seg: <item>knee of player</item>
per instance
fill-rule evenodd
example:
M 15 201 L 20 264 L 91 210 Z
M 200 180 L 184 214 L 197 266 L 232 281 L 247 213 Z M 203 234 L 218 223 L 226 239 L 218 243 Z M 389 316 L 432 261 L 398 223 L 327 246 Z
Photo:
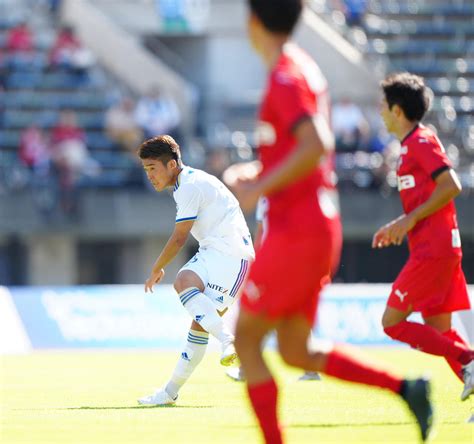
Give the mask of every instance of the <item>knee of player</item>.
M 286 364 L 295 367 L 299 367 L 303 368 L 306 364 L 306 357 L 300 353 L 292 347 L 280 346 L 279 350 L 282 358 Z
M 182 292 L 184 289 L 182 287 L 182 282 L 178 279 L 180 278 L 176 278 L 175 282 L 173 284 L 175 290 L 178 294 Z
M 385 311 L 382 317 L 381 322 L 382 326 L 384 330 L 385 331 L 390 328 L 396 325 L 400 322 L 400 320 L 394 317 L 387 311 Z
M 188 279 L 184 276 L 178 275 L 175 280 L 173 285 L 177 293 L 180 293 L 189 288 L 192 287 L 192 286 Z
M 384 315 L 381 320 L 381 324 L 384 330 L 392 325 L 389 320 L 384 316 L 386 315 Z
M 173 284 L 176 291 L 179 293 L 191 288 L 197 288 L 200 292 L 204 291 L 204 286 L 198 275 L 193 272 L 188 270 L 185 270 L 178 273 Z

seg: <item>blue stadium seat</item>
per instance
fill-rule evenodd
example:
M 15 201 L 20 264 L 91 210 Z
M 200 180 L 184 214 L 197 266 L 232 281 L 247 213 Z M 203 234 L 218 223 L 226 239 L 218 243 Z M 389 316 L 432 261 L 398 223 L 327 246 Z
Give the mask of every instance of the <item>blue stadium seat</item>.
M 114 144 L 103 132 L 91 131 L 86 131 L 86 142 L 90 150 L 106 150 L 114 148 Z
M 6 130 L 0 130 L 0 147 L 5 148 L 7 148 L 18 147 L 20 139 L 20 132 L 16 131 Z
M 44 54 L 38 53 L 28 53 L 22 52 L 20 53 L 10 54 L 6 56 L 4 62 L 7 68 L 14 71 L 39 71 L 44 69 L 47 65 L 47 58 Z
M 33 72 L 14 72 L 7 76 L 6 83 L 7 88 L 14 89 L 31 89 L 37 86 L 41 83 L 42 75 L 41 73 Z

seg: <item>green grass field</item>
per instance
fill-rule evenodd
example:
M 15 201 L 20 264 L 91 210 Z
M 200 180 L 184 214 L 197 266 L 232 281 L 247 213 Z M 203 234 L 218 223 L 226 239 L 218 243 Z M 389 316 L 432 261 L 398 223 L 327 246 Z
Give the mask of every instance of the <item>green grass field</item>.
M 141 407 L 136 404 L 136 399 L 164 383 L 172 370 L 177 357 L 177 353 L 150 351 L 146 352 L 86 352 L 36 353 L 31 355 L 0 357 L 0 440 L 1 444 L 20 443 L 210 443 L 260 443 L 261 439 L 248 405 L 243 385 L 227 378 L 218 363 L 218 354 L 209 354 L 181 392 L 178 405 L 174 407 Z M 339 382 L 327 377 L 320 381 L 296 381 L 300 372 L 286 368 L 275 354 L 269 353 L 268 358 L 281 387 L 281 413 L 288 443 L 416 443 L 418 437 L 414 424 L 404 406 L 395 396 L 381 391 Z M 433 378 L 433 395 L 437 416 L 437 433 L 433 443 L 473 443 L 474 425 L 465 422 L 474 411 L 474 401 L 459 402 L 461 384 L 452 374 L 443 360 L 409 350 L 369 351 L 363 353 L 391 364 L 403 374 L 409 368 L 413 376 L 428 372 Z

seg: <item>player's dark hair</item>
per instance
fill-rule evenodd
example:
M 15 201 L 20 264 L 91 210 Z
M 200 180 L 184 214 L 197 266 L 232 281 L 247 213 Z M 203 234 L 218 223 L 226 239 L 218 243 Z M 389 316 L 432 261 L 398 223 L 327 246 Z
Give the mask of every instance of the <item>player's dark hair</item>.
M 407 72 L 390 74 L 381 83 L 382 88 L 389 108 L 390 110 L 396 103 L 403 111 L 406 118 L 410 121 L 421 121 L 421 120 L 429 108 L 430 100 L 426 86 L 422 77 Z
M 166 166 L 169 161 L 174 159 L 179 165 L 181 161 L 181 155 L 179 146 L 175 140 L 170 135 L 160 135 L 144 141 L 138 149 L 138 154 L 141 159 L 154 159 L 159 160 Z
M 248 0 L 249 5 L 251 12 L 255 14 L 267 30 L 271 32 L 290 35 L 293 30 L 300 16 L 303 7 L 302 0 Z

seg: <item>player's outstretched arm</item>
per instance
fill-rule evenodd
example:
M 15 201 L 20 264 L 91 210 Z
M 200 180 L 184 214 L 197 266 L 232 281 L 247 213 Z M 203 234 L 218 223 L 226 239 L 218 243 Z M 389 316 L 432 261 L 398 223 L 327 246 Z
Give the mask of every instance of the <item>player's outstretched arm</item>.
M 194 223 L 192 219 L 191 221 L 184 221 L 176 223 L 175 228 L 173 232 L 159 256 L 155 262 L 149 277 L 145 283 L 145 292 L 153 292 L 153 286 L 161 281 L 164 276 L 164 268 L 174 259 L 185 244 Z
M 461 192 L 462 187 L 456 174 L 452 169 L 447 169 L 435 178 L 436 186 L 432 194 L 424 203 L 420 205 L 408 214 L 401 216 L 382 227 L 375 233 L 372 243 L 372 248 L 382 248 L 392 244 L 397 245 L 401 244 L 406 234 L 415 227 L 418 222 L 431 215 L 445 206 Z
M 262 166 L 260 161 L 256 160 L 254 161 L 237 163 L 229 166 L 223 173 L 222 178 L 226 185 L 232 188 L 240 181 L 249 181 L 251 182 L 257 180 L 258 176 L 262 170 Z

